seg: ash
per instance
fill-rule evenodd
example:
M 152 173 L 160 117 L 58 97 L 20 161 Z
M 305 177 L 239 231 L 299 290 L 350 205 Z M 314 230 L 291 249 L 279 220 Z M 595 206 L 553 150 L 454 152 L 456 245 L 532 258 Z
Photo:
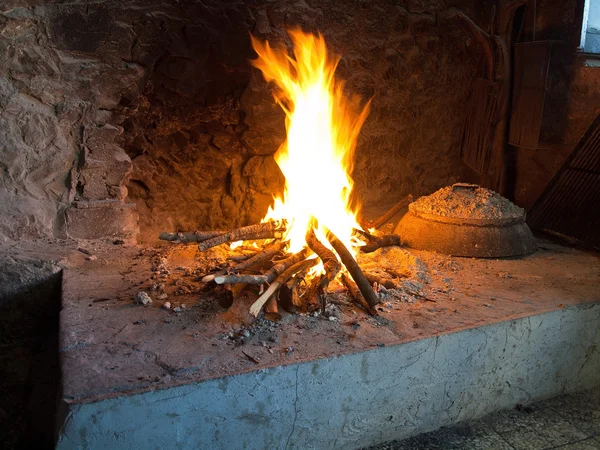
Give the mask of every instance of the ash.
M 476 186 L 466 188 L 458 186 L 447 186 L 428 196 L 421 197 L 410 205 L 410 209 L 415 212 L 459 219 L 506 219 L 523 217 L 525 211 L 497 193 L 488 189 Z

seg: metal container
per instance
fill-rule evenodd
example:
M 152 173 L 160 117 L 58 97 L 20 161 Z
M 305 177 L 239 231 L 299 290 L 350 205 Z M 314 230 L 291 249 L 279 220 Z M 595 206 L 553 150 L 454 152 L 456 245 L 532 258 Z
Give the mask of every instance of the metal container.
M 403 217 L 396 227 L 395 231 L 401 238 L 402 244 L 412 248 L 437 252 L 454 256 L 491 258 L 519 256 L 533 253 L 537 247 L 535 240 L 529 228 L 525 222 L 526 216 L 525 212 L 512 213 L 510 217 L 482 218 L 468 218 L 425 212 L 420 208 L 417 202 L 410 203 L 408 213 Z M 451 188 L 460 196 L 464 189 L 482 189 L 475 185 L 457 184 Z M 520 209 L 515 207 L 516 212 Z

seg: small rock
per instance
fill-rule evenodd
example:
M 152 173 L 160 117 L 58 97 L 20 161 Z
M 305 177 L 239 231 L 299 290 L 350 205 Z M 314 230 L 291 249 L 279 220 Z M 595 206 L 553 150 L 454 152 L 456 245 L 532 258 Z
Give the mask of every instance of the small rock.
M 126 242 L 125 241 L 121 239 L 117 239 L 113 241 L 113 244 L 116 245 L 122 245 Z
M 330 322 L 334 322 L 338 319 L 337 318 L 333 316 L 329 316 L 328 319 Z
M 160 294 L 156 297 L 160 300 L 164 300 L 168 298 L 168 294 L 167 294 L 164 292 Z
M 243 337 L 248 338 L 251 336 L 250 332 L 247 330 L 243 330 L 241 333 Z
M 136 293 L 134 299 L 136 303 L 144 305 L 151 304 L 152 300 L 150 296 L 145 292 L 143 291 L 139 291 L 141 292 Z
M 97 256 L 95 255 L 91 255 L 86 257 L 86 260 L 93 261 L 97 260 Z
M 168 310 L 171 309 L 171 303 L 167 301 L 168 302 L 165 302 L 162 306 L 163 308 Z

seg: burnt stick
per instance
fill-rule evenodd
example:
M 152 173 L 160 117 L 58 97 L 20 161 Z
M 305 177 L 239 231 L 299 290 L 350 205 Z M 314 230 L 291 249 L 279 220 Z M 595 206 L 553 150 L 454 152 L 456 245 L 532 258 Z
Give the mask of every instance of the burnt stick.
M 331 231 L 327 230 L 326 234 L 327 238 L 338 255 L 352 278 L 356 283 L 361 293 L 369 306 L 373 307 L 379 303 L 379 299 L 377 295 L 373 290 L 369 282 L 366 278 L 355 259 L 350 252 L 345 246 Z
M 270 221 L 265 223 L 252 225 L 229 231 L 223 234 L 199 243 L 198 247 L 200 251 L 204 251 L 208 249 L 224 243 L 242 240 L 252 240 L 274 238 L 281 238 L 286 225 L 274 221 Z
M 193 242 L 201 242 L 221 235 L 227 232 L 225 231 L 213 230 L 215 231 L 208 231 L 182 232 L 162 232 L 158 235 L 160 240 L 169 241 L 176 241 L 184 243 Z
M 305 260 L 309 253 L 304 250 L 294 255 L 295 256 L 301 255 L 305 257 L 297 262 L 286 268 L 260 297 L 250 306 L 250 313 L 256 317 L 258 316 L 263 306 L 278 289 L 296 273 L 316 265 L 317 260 L 316 258 Z M 292 258 L 288 258 L 289 261 Z
M 386 223 L 398 213 L 402 209 L 412 202 L 414 197 L 410 194 L 399 201 L 380 217 L 373 222 L 369 227 L 377 229 Z
M 341 265 L 334 253 L 319 241 L 315 234 L 313 227 L 310 227 L 306 235 L 306 241 L 310 249 L 317 254 L 323 263 L 326 276 L 322 277 L 320 284 L 326 292 L 330 282 L 334 280 L 341 268 Z
M 371 315 L 377 315 L 377 312 L 375 308 L 370 306 L 366 301 L 358 289 L 356 285 L 344 272 L 341 276 L 342 283 L 346 286 L 352 298 L 367 312 Z
M 276 242 L 276 243 L 268 247 L 257 253 L 253 256 L 235 265 L 228 269 L 224 269 L 212 274 L 205 276 L 202 280 L 202 282 L 208 282 L 212 280 L 218 276 L 226 274 L 228 272 L 232 273 L 238 272 L 251 266 L 270 257 L 274 256 L 278 252 L 284 247 L 285 243 L 281 242 Z

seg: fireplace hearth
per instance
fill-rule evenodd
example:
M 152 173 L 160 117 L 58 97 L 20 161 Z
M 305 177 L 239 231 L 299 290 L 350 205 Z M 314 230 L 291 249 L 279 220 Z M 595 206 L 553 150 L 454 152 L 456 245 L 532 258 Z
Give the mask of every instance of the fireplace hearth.
M 577 52 L 584 15 L 580 0 L 475 0 L 229 1 L 215 0 L 41 1 L 5 0 L 0 7 L 0 268 L 0 434 L 6 447 L 109 448 L 358 448 L 427 431 L 503 408 L 598 385 L 600 369 L 599 261 L 592 202 L 598 191 L 597 161 L 600 93 L 596 57 Z M 516 46 L 534 57 L 515 59 Z

